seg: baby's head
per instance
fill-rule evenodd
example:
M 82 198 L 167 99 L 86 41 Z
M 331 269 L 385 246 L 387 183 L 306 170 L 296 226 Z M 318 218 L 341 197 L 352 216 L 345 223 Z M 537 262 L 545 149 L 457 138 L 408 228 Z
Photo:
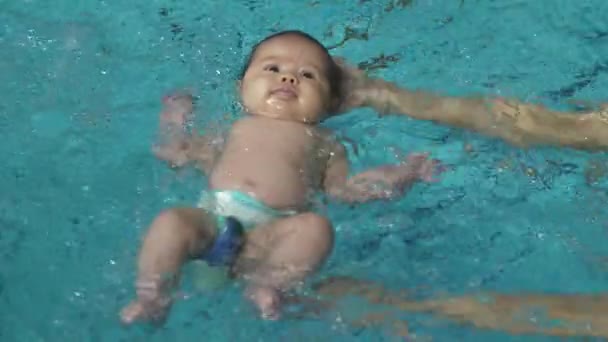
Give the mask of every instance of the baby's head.
M 340 68 L 334 61 L 325 47 L 317 40 L 305 33 L 298 31 L 284 31 L 269 36 L 254 46 L 241 75 L 240 88 L 240 93 L 243 105 L 248 113 L 274 118 L 314 124 L 322 120 L 332 113 L 338 106 L 342 96 L 341 92 L 342 72 Z

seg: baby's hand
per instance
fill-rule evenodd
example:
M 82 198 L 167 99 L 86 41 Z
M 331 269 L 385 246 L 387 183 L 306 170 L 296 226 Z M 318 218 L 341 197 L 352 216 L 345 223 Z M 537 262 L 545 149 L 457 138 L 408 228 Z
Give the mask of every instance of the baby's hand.
M 428 158 L 428 153 L 413 153 L 408 156 L 405 164 L 400 165 L 398 169 L 401 177 L 404 178 L 410 178 L 413 176 L 415 180 L 418 180 L 428 182 L 435 182 L 439 180 L 434 177 L 442 173 L 446 170 L 439 160 Z
M 164 96 L 162 100 L 163 106 L 160 116 L 159 133 L 158 140 L 153 147 L 153 152 L 157 158 L 167 161 L 174 167 L 180 167 L 184 165 L 188 162 L 187 150 L 189 146 L 189 139 L 186 131 L 189 120 L 193 110 L 193 96 L 185 92 L 177 93 Z
M 163 105 L 163 109 L 160 116 L 161 126 L 176 126 L 181 127 L 185 126 L 193 109 L 193 97 L 190 93 L 177 93 L 164 96 L 162 100 Z

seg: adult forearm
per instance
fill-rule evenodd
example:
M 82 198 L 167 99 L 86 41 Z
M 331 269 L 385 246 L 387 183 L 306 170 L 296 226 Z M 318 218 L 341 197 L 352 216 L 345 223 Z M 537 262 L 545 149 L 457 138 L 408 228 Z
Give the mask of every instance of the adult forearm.
M 374 80 L 376 90 L 380 89 L 366 104 L 383 114 L 399 114 L 422 120 L 427 120 L 445 125 L 467 129 L 492 137 L 500 138 L 511 144 L 522 147 L 537 145 L 563 146 L 586 150 L 608 150 L 608 121 L 606 112 L 598 111 L 585 114 L 553 111 L 539 105 L 523 103 L 515 100 L 505 100 L 487 97 L 447 97 L 428 92 L 408 90 L 382 80 Z

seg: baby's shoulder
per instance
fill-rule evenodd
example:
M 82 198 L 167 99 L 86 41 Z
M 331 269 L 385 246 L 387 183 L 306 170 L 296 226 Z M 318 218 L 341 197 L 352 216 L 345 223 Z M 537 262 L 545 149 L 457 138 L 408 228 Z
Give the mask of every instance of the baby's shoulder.
M 324 127 L 317 127 L 317 135 L 319 143 L 319 147 L 324 150 L 328 151 L 330 153 L 334 153 L 334 152 L 343 150 L 344 148 L 343 142 L 339 135 L 334 131 L 328 128 Z
M 313 129 L 315 129 L 315 135 L 319 140 L 320 141 L 324 143 L 333 143 L 337 141 L 337 137 L 334 131 L 328 128 L 319 126 L 317 126 Z
M 335 131 L 327 127 L 321 126 L 315 126 L 315 129 L 321 138 L 326 139 L 333 139 L 337 136 L 336 135 Z

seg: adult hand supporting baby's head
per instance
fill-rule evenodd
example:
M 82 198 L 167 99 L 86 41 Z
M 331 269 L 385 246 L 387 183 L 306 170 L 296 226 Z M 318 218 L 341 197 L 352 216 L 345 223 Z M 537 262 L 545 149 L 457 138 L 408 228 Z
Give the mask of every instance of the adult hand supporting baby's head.
M 332 58 L 342 71 L 341 92 L 341 99 L 339 99 L 339 105 L 335 113 L 337 115 L 359 107 L 366 106 L 367 93 L 369 92 L 369 79 L 365 72 L 355 66 L 348 64 L 344 58 L 336 56 Z

